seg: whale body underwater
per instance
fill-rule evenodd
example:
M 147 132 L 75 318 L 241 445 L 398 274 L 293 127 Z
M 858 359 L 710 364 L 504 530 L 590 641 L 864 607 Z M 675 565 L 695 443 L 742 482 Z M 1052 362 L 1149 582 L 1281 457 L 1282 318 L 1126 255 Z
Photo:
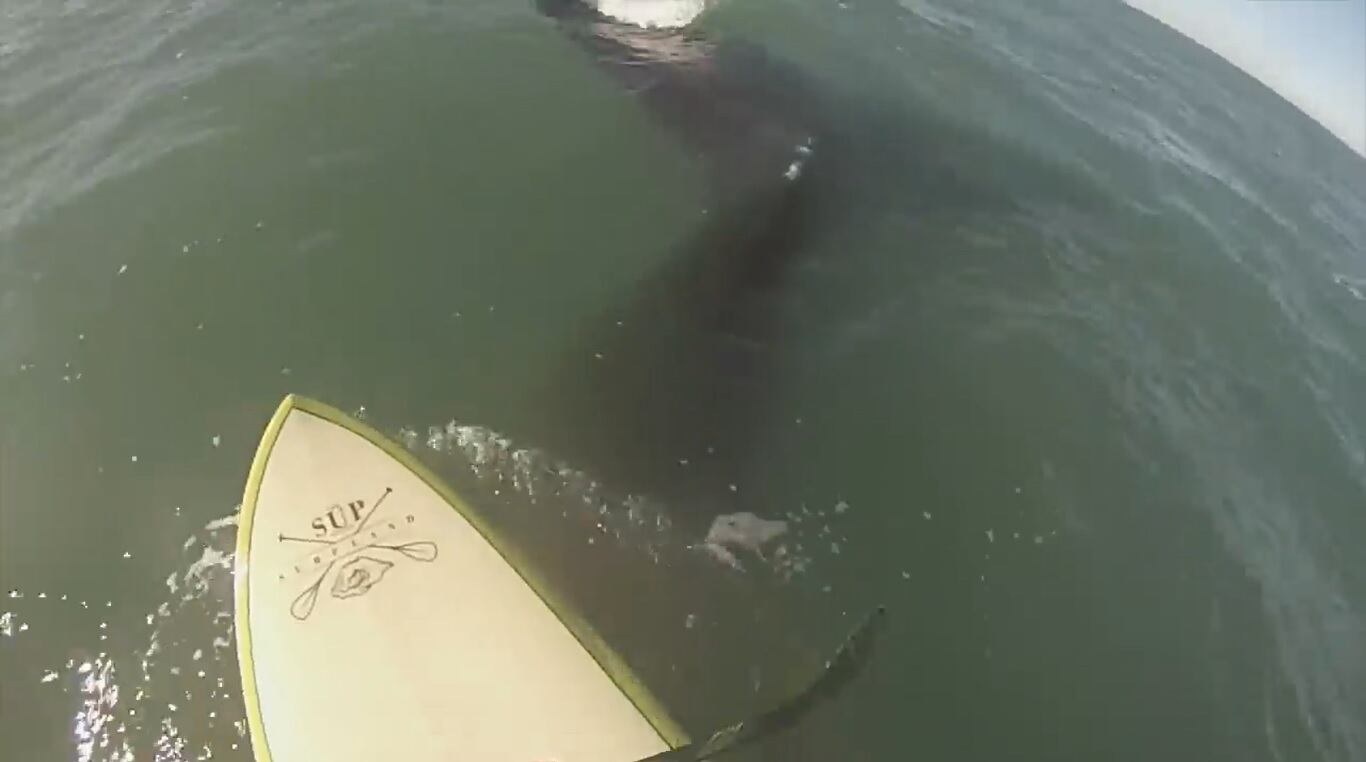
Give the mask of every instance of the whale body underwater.
M 1003 154 L 983 132 L 964 128 L 906 98 L 886 100 L 838 92 L 748 41 L 703 33 L 695 25 L 648 28 L 614 19 L 580 0 L 539 0 L 535 7 L 606 76 L 626 89 L 659 127 L 699 162 L 706 181 L 705 222 L 676 244 L 665 262 L 616 307 L 583 328 L 548 384 L 556 409 L 537 431 L 518 432 L 622 493 L 646 494 L 669 505 L 674 519 L 702 533 L 719 514 L 780 514 L 752 475 L 755 453 L 772 435 L 775 398 L 785 382 L 783 358 L 793 339 L 783 313 L 797 268 L 854 267 L 864 253 L 847 242 L 890 214 L 923 217 L 1011 213 L 1018 189 L 998 188 L 997 177 L 1023 175 L 1018 165 L 1002 171 L 986 170 L 963 157 Z M 1041 174 L 1054 174 L 1046 163 L 1020 152 L 1004 158 Z M 905 256 L 928 257 L 912 240 L 906 242 Z M 838 313 L 803 320 L 840 320 Z M 1087 190 L 1074 188 L 1071 197 L 1083 199 Z

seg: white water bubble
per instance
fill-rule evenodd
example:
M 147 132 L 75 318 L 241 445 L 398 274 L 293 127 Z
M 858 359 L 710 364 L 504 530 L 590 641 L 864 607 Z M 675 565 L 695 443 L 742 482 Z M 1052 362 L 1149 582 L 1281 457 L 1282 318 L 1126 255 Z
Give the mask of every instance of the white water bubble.
M 988 529 L 984 531 L 987 538 L 990 543 L 994 543 L 994 534 L 992 529 Z
M 49 683 L 57 680 L 59 676 L 57 672 L 52 670 L 47 670 L 39 681 L 42 683 Z
M 922 515 L 925 520 L 931 520 L 932 516 L 930 512 L 926 511 L 921 513 L 923 514 Z

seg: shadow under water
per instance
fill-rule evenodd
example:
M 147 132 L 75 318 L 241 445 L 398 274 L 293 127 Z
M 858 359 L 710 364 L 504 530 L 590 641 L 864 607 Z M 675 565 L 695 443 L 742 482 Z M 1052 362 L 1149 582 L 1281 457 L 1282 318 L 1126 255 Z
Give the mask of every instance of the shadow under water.
M 782 388 L 783 350 L 789 345 L 794 277 L 801 268 L 819 269 L 833 257 L 845 268 L 858 259 L 858 231 L 874 228 L 890 214 L 918 219 L 1012 214 L 1022 193 L 1047 193 L 1073 205 L 1091 203 L 1099 194 L 1041 159 L 1003 148 L 989 137 L 901 99 L 892 103 L 834 91 L 747 41 L 705 38 L 696 28 L 649 29 L 613 20 L 578 0 L 542 0 L 537 7 L 605 73 L 635 95 L 649 115 L 699 161 L 708 186 L 700 228 L 679 242 L 659 269 L 638 284 L 626 302 L 579 329 L 546 392 L 552 414 L 522 435 L 622 490 L 653 495 L 682 510 L 678 519 L 701 530 L 718 514 L 766 507 L 746 504 L 745 476 L 772 420 L 771 403 Z M 1024 176 L 1037 182 L 1027 191 L 1000 180 Z

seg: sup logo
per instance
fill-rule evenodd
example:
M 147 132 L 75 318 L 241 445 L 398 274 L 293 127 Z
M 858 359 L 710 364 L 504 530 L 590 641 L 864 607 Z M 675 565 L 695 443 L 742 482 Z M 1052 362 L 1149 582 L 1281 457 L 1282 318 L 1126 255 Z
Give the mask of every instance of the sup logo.
M 293 565 L 293 573 L 281 573 L 278 580 L 285 582 L 298 577 L 304 577 L 313 581 L 291 602 L 290 613 L 300 621 L 308 618 L 316 606 L 322 590 L 326 586 L 333 598 L 344 599 L 364 595 L 382 580 L 395 563 L 405 560 L 427 563 L 435 560 L 438 554 L 436 543 L 426 540 L 397 542 L 396 538 L 417 524 L 413 514 L 375 519 L 394 490 L 387 487 L 371 506 L 363 499 L 331 505 L 308 522 L 312 536 L 279 535 L 279 542 L 305 543 L 319 546 L 307 556 L 300 559 Z

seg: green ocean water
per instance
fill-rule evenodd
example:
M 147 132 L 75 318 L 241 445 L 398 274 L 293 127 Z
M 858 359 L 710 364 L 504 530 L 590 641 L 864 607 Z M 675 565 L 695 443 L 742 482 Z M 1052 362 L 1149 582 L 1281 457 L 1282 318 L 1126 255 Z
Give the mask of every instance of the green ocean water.
M 679 473 L 677 494 L 640 492 L 574 447 L 619 423 L 623 408 L 584 406 L 574 369 L 592 363 L 603 315 L 668 337 L 647 299 L 678 248 L 713 212 L 700 162 L 525 2 L 50 1 L 0 0 L 0 594 L 0 756 L 3 760 L 249 760 L 230 624 L 232 522 L 256 439 L 279 398 L 294 391 L 336 403 L 407 444 L 529 548 L 695 733 L 765 708 L 806 679 L 865 610 L 887 604 L 890 622 L 868 671 L 840 700 L 748 757 L 775 760 L 1366 760 L 1366 278 L 1366 161 L 1260 84 L 1152 20 L 1116 3 L 730 0 L 703 16 L 706 35 L 761 45 L 835 100 L 887 117 L 851 131 L 929 169 L 856 175 L 853 213 L 811 220 L 821 233 L 755 310 L 771 328 L 768 370 L 733 385 L 724 363 L 675 380 L 626 375 L 600 383 L 603 399 L 678 398 L 682 418 L 748 411 L 707 454 L 680 451 L 684 426 L 634 432 L 629 443 Z M 712 516 L 743 511 L 789 522 L 782 553 L 739 554 L 739 571 L 697 547 Z M 713 381 L 733 398 L 689 393 Z

